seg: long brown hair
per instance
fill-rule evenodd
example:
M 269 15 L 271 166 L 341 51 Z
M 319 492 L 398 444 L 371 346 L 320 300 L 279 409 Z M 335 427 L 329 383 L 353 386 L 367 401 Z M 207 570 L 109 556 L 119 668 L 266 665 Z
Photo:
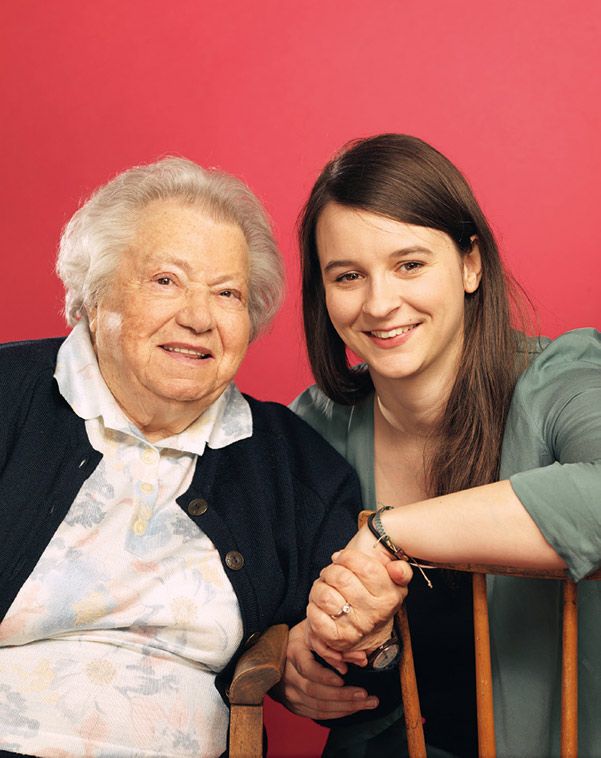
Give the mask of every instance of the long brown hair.
M 326 165 L 314 186 L 300 217 L 299 236 L 302 260 L 303 314 L 308 355 L 318 386 L 335 402 L 352 406 L 374 390 L 368 370 L 350 366 L 345 345 L 333 327 L 327 312 L 315 232 L 318 219 L 325 206 L 330 202 L 375 213 L 401 222 L 441 230 L 452 239 L 462 256 L 472 249 L 471 237 L 477 236 L 482 262 L 482 279 L 477 290 L 465 296 L 464 341 L 459 369 L 438 428 L 436 451 L 426 468 L 430 495 L 439 495 L 497 480 L 503 433 L 507 412 L 518 373 L 521 337 L 511 326 L 509 295 L 516 291 L 510 278 L 504 270 L 492 231 L 465 178 L 447 158 L 423 141 L 407 135 L 384 134 L 350 143 Z

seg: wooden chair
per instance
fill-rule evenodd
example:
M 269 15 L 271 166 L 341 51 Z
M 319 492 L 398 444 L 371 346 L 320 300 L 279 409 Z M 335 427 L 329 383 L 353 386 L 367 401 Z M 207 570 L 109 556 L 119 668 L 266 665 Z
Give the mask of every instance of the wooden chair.
M 561 758 L 578 758 L 578 629 L 577 584 L 570 580 L 567 571 L 525 569 L 506 566 L 471 564 L 447 564 L 428 562 L 434 568 L 468 572 L 472 574 L 476 680 L 477 720 L 478 724 L 478 750 L 480 758 L 495 758 L 496 754 L 488 608 L 486 582 L 486 574 L 528 578 L 561 580 L 563 585 L 562 675 L 561 702 L 561 733 L 560 752 Z M 400 665 L 400 679 L 408 746 L 410 758 L 427 758 L 407 612 L 404 605 L 397 614 L 397 622 L 403 644 Z M 362 511 L 359 516 L 359 526 L 364 525 L 371 511 Z M 589 575 L 585 580 L 601 580 L 600 570 Z
M 486 574 L 529 578 L 561 580 L 563 585 L 562 679 L 561 696 L 561 733 L 560 752 L 561 758 L 577 758 L 578 750 L 578 655 L 577 651 L 578 635 L 577 586 L 570 580 L 566 571 L 541 570 L 537 571 L 504 566 L 490 566 L 471 564 L 437 564 L 430 564 L 436 568 L 468 572 L 473 574 L 473 609 L 475 641 L 476 687 L 478 731 L 478 750 L 480 758 L 492 758 L 496 756 L 489 626 L 486 584 Z M 411 646 L 411 639 L 406 609 L 402 607 L 397 616 L 403 647 L 400 669 L 401 686 L 405 717 L 410 758 L 426 758 L 426 752 L 416 679 Z M 585 578 L 589 580 L 601 580 L 601 570 Z
M 514 567 L 491 565 L 430 563 L 434 568 L 468 572 L 473 575 L 473 610 L 475 641 L 476 686 L 479 758 L 492 758 L 496 757 L 489 627 L 486 582 L 486 574 L 530 578 L 561 580 L 563 585 L 562 682 L 561 701 L 561 758 L 578 758 L 578 661 L 577 652 L 578 632 L 577 585 L 570 580 L 566 571 L 522 569 Z M 253 647 L 244 653 L 237 665 L 233 679 L 228 691 L 231 706 L 230 727 L 230 758 L 261 758 L 263 746 L 263 720 L 262 705 L 265 694 L 280 680 L 284 668 L 288 630 L 285 624 L 269 628 Z M 396 616 L 403 645 L 400 664 L 400 679 L 409 752 L 410 758 L 427 758 L 408 620 L 406 609 L 402 607 Z M 586 580 L 601 580 L 601 570 L 587 576 Z M 360 525 L 364 523 L 370 512 L 365 510 L 360 516 Z
M 277 625 L 270 628 L 260 636 L 257 642 L 242 655 L 237 664 L 233 678 L 228 690 L 230 706 L 229 758 L 260 758 L 263 754 L 263 700 L 268 690 L 280 680 L 284 670 L 288 632 L 287 625 Z

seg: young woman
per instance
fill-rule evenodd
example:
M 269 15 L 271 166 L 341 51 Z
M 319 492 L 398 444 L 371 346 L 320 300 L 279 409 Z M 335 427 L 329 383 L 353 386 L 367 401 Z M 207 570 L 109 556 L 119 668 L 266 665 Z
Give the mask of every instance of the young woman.
M 555 340 L 527 339 L 511 325 L 508 284 L 490 227 L 460 172 L 441 154 L 417 138 L 390 134 L 354 142 L 324 168 L 309 197 L 301 222 L 304 318 L 309 356 L 317 383 L 295 401 L 293 408 L 338 449 L 358 470 L 367 507 L 395 506 L 381 513 L 379 528 L 408 555 L 439 562 L 473 562 L 567 568 L 577 581 L 601 564 L 601 335 L 593 330 L 577 330 Z M 490 581 L 498 752 L 506 756 L 554 755 L 558 750 L 559 603 L 556 583 L 494 577 Z M 430 591 L 415 569 L 408 604 L 428 744 L 455 755 L 475 753 L 471 616 L 469 579 L 437 573 Z M 363 528 L 314 587 L 308 613 L 310 641 L 319 652 L 356 644 L 362 603 L 351 580 L 356 549 L 391 559 L 369 530 Z M 341 715 L 373 704 L 363 689 L 342 687 L 340 678 L 309 660 L 300 632 L 293 633 L 286 676 L 286 694 L 295 711 L 314 716 Z M 601 695 L 600 585 L 591 581 L 581 586 L 580 686 L 587 696 L 581 703 L 580 752 L 592 756 L 601 744 L 601 721 L 593 716 L 593 705 Z M 328 749 L 332 756 L 399 754 L 385 731 L 399 714 L 363 726 L 343 726 L 333 730 Z M 361 360 L 359 368 L 350 365 L 349 351 Z M 349 602 L 354 613 L 339 612 Z

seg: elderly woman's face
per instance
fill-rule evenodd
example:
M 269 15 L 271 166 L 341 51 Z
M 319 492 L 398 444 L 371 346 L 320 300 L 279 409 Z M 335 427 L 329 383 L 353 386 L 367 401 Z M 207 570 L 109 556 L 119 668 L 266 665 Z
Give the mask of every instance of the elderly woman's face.
M 102 374 L 109 388 L 125 411 L 142 429 L 157 416 L 176 417 L 181 412 L 185 427 L 221 394 L 236 373 L 248 346 L 250 330 L 248 307 L 249 266 L 246 240 L 238 225 L 215 221 L 197 206 L 186 206 L 174 201 L 154 201 L 143 210 L 133 242 L 125 253 L 107 291 L 89 314 L 90 329 Z

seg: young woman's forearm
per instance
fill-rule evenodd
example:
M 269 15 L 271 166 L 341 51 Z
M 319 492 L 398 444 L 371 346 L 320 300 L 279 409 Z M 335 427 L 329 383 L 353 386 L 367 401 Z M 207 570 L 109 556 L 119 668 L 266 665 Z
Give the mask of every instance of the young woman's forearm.
M 399 507 L 381 514 L 382 523 L 390 538 L 409 555 L 436 562 L 447 563 L 467 562 L 489 564 L 502 564 L 541 569 L 565 568 L 565 563 L 545 539 L 534 521 L 514 493 L 509 481 L 503 481 Z

